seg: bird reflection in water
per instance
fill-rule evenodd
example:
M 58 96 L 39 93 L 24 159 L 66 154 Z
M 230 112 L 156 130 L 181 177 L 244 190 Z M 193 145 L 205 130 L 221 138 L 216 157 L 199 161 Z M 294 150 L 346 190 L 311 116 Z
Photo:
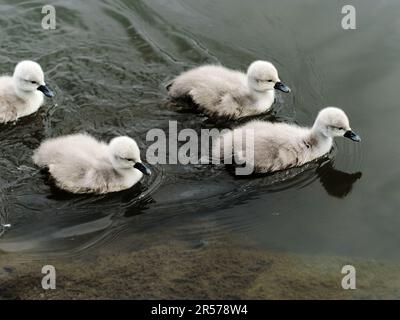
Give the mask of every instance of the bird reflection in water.
M 333 165 L 333 161 L 330 161 L 318 167 L 316 171 L 320 181 L 322 185 L 325 189 L 329 195 L 340 198 L 346 197 L 351 191 L 355 182 L 362 177 L 362 172 L 349 173 L 345 172 L 335 169 Z

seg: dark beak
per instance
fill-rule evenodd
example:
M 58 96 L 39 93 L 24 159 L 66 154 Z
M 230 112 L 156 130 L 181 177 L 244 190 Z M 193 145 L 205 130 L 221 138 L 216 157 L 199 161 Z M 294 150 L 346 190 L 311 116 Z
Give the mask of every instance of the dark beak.
M 137 162 L 134 166 L 134 168 L 135 168 L 140 171 L 144 174 L 146 175 L 150 175 L 151 174 L 151 170 L 148 168 L 142 163 Z
M 290 88 L 281 82 L 276 82 L 275 86 L 273 87 L 277 90 L 279 90 L 285 93 L 289 93 L 290 92 Z
M 356 142 L 360 142 L 361 140 L 361 139 L 357 134 L 350 130 L 348 131 L 346 131 L 345 135 L 344 133 L 344 137 L 348 138 Z
M 42 85 L 38 87 L 37 90 L 41 91 L 46 97 L 52 98 L 54 95 L 54 94 L 46 85 Z

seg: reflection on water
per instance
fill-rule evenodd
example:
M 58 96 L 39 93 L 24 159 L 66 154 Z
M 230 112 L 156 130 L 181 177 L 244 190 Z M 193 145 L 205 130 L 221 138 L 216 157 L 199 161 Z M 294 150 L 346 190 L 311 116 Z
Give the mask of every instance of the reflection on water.
M 329 194 L 335 197 L 342 198 L 346 197 L 352 189 L 353 185 L 356 181 L 362 177 L 362 172 L 351 173 L 347 173 L 334 168 L 332 162 L 328 162 L 326 165 L 322 166 L 317 169 L 317 173 L 319 177 L 321 183 Z
M 340 27 L 341 5 L 338 1 L 323 4 L 315 0 L 290 1 L 190 0 L 122 0 L 56 1 L 57 29 L 48 32 L 41 29 L 41 1 L 20 1 L 2 0 L 0 4 L 1 73 L 9 73 L 20 59 L 36 59 L 44 68 L 49 85 L 55 90 L 57 96 L 36 114 L 0 127 L 0 223 L 11 223 L 11 228 L 1 229 L 0 251 L 14 253 L 26 260 L 42 259 L 43 255 L 57 258 L 91 254 L 95 257 L 105 247 L 116 253 L 122 248 L 135 249 L 181 241 L 194 247 L 211 242 L 230 248 L 233 239 L 246 247 L 254 258 L 261 250 L 305 254 L 322 255 L 315 263 L 324 265 L 322 254 L 380 259 L 398 260 L 399 226 L 398 180 L 393 168 L 400 155 L 397 145 L 399 112 L 395 86 L 400 76 L 400 69 L 397 65 L 399 49 L 400 4 L 394 1 L 353 1 L 358 13 L 358 30 L 346 31 Z M 271 175 L 256 177 L 235 177 L 224 166 L 176 165 L 161 165 L 151 168 L 154 173 L 129 191 L 101 196 L 75 196 L 59 190 L 31 163 L 32 152 L 44 138 L 84 131 L 106 141 L 119 134 L 135 137 L 143 153 L 151 143 L 146 141 L 146 133 L 155 127 L 168 131 L 169 120 L 177 120 L 179 128 L 221 128 L 239 125 L 248 119 L 233 123 L 215 122 L 181 104 L 172 104 L 167 98 L 165 85 L 183 70 L 204 63 L 220 63 L 243 71 L 255 59 L 271 60 L 293 90 L 289 95 L 278 95 L 272 114 L 262 115 L 260 119 L 311 125 L 320 109 L 328 105 L 342 107 L 349 116 L 352 126 L 364 139 L 359 145 L 338 139 L 333 153 L 323 161 Z M 178 264 L 182 253 L 179 248 L 172 248 L 170 264 Z M 263 276 L 257 280 L 260 287 L 269 281 Z M 209 264 L 218 269 L 218 260 L 209 259 Z M 287 275 L 296 276 L 296 271 L 288 268 Z

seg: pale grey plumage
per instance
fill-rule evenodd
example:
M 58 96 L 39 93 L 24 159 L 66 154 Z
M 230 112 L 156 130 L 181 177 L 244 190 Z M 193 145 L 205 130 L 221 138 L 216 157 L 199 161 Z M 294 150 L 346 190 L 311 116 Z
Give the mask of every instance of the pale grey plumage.
M 288 92 L 289 88 L 283 85 L 280 81 L 277 70 L 270 62 L 264 61 L 255 61 L 248 68 L 247 74 L 220 66 L 214 65 L 207 65 L 192 69 L 183 73 L 173 80 L 168 89 L 170 97 L 175 98 L 190 97 L 199 107 L 203 112 L 210 116 L 233 118 L 237 118 L 259 114 L 268 110 L 274 102 L 275 93 L 274 88 Z
M 34 153 L 33 160 L 38 166 L 48 168 L 58 187 L 73 193 L 92 193 L 101 194 L 118 191 L 130 188 L 140 180 L 143 176 L 142 169 L 145 168 L 141 163 L 140 156 L 140 151 L 135 141 L 128 137 L 119 137 L 115 138 L 108 144 L 101 142 L 86 134 L 76 134 L 45 140 Z M 141 169 L 136 169 L 139 163 Z M 145 171 L 146 175 L 151 172 Z
M 53 94 L 46 86 L 42 69 L 36 62 L 30 61 L 21 61 L 15 68 L 13 76 L 0 76 L 0 123 L 5 123 L 15 121 L 19 118 L 29 115 L 37 111 L 44 102 L 43 93 L 51 98 Z
M 329 107 L 320 111 L 314 123 L 313 127 L 309 128 L 285 123 L 274 123 L 263 121 L 252 121 L 242 126 L 224 134 L 217 139 L 213 147 L 213 157 L 218 158 L 230 159 L 233 155 L 242 162 L 245 161 L 253 166 L 255 172 L 262 173 L 271 172 L 302 165 L 321 157 L 326 154 L 331 150 L 333 142 L 333 138 L 337 136 L 344 136 L 356 141 L 360 141 L 360 138 L 351 131 L 348 118 L 342 110 L 334 107 Z M 248 143 L 247 148 L 253 148 L 247 150 L 254 150 L 254 157 L 251 152 L 247 152 L 250 157 L 246 157 L 246 143 Z

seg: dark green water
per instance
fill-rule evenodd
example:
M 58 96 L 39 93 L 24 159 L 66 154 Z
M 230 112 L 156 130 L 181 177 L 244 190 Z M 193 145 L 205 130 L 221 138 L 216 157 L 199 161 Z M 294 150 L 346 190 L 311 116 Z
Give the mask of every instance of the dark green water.
M 41 1 L 8 1 L 0 0 L 0 73 L 11 73 L 15 64 L 22 59 L 36 60 L 42 65 L 48 82 L 57 94 L 38 113 L 23 119 L 16 124 L 0 126 L 0 215 L 3 222 L 13 225 L 0 236 L 0 249 L 8 260 L 36 261 L 42 259 L 61 259 L 64 263 L 83 256 L 104 257 L 105 252 L 151 250 L 154 246 L 180 243 L 186 251 L 216 243 L 230 250 L 242 245 L 249 251 L 299 254 L 305 262 L 310 255 L 318 257 L 315 268 L 321 268 L 325 256 L 371 260 L 397 264 L 400 258 L 399 162 L 400 152 L 398 146 L 400 109 L 398 105 L 397 90 L 400 78 L 400 4 L 396 1 L 351 1 L 357 11 L 357 30 L 343 30 L 341 25 L 343 1 L 179 0 L 53 1 L 57 15 L 57 30 L 42 30 Z M 280 184 L 277 176 L 237 179 L 223 168 L 197 165 L 158 165 L 153 168 L 154 174 L 130 190 L 101 197 L 69 195 L 54 188 L 31 162 L 31 154 L 44 138 L 84 131 L 106 140 L 118 135 L 129 135 L 135 138 L 143 150 L 152 143 L 145 140 L 147 131 L 153 128 L 168 129 L 168 120 L 177 120 L 180 128 L 210 128 L 213 124 L 200 114 L 181 112 L 168 102 L 164 85 L 180 72 L 203 63 L 221 63 L 227 66 L 245 70 L 252 61 L 259 59 L 270 60 L 277 66 L 281 77 L 292 89 L 292 94 L 279 95 L 275 107 L 277 119 L 311 125 L 320 108 L 331 105 L 343 108 L 349 117 L 353 128 L 364 139 L 360 145 L 338 139 L 333 161 L 314 167 Z M 157 296 L 165 298 L 178 296 L 167 292 Z M 297 273 L 289 268 L 286 275 L 296 277 Z M 211 259 L 207 264 L 220 265 L 221 261 Z M 168 266 L 184 262 L 172 259 Z M 140 260 L 145 270 L 147 260 Z M 125 296 L 110 293 L 109 297 Z M 266 297 L 261 293 L 251 297 Z

